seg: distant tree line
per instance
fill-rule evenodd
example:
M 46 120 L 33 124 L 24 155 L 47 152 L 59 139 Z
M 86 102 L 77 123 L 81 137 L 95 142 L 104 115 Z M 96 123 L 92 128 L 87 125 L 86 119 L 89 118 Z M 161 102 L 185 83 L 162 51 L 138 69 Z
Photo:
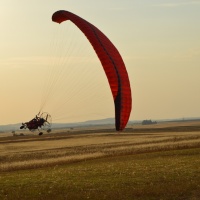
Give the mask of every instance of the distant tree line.
M 142 125 L 157 124 L 157 122 L 156 121 L 148 120 L 143 120 L 142 123 Z

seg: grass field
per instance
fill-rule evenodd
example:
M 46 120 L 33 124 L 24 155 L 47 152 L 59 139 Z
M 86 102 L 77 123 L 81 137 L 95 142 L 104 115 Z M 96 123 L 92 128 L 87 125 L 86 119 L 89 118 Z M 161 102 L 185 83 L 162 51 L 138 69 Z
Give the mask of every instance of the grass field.
M 106 129 L 85 131 L 87 130 L 79 130 L 71 132 L 64 131 L 57 133 L 47 134 L 41 137 L 36 135 L 12 137 L 8 136 L 0 137 L 0 199 L 98 199 L 183 199 L 200 200 L 200 124 L 195 123 L 165 124 L 159 124 L 152 126 L 145 126 L 129 127 L 124 133 L 118 133 Z

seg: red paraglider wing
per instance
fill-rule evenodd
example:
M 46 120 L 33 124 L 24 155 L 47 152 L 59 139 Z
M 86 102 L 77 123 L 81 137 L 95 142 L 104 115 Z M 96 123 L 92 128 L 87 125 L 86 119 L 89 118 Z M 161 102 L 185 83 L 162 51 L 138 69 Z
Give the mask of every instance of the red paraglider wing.
M 72 21 L 85 35 L 93 47 L 103 67 L 107 77 L 112 93 L 114 99 L 115 107 L 115 120 L 116 130 L 123 130 L 128 122 L 132 106 L 132 102 L 130 84 L 127 72 L 122 58 L 120 54 L 116 48 L 112 43 L 100 30 L 90 23 L 78 16 L 68 11 L 61 10 L 54 13 L 52 17 L 52 21 L 59 23 L 68 20 Z

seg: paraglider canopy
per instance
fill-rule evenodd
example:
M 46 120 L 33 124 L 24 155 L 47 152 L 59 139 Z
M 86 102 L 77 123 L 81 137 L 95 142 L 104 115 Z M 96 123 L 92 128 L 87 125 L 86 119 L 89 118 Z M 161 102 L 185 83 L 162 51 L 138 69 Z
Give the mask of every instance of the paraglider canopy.
M 116 131 L 120 131 L 124 129 L 129 119 L 131 111 L 132 105 L 132 101 L 130 84 L 128 74 L 125 65 L 121 56 L 118 50 L 106 36 L 96 27 L 90 23 L 78 16 L 68 11 L 61 10 L 54 13 L 52 17 L 52 21 L 59 23 L 68 20 L 72 21 L 85 35 L 93 47 L 101 63 L 107 77 L 113 97 L 114 101 L 115 109 L 115 121 Z

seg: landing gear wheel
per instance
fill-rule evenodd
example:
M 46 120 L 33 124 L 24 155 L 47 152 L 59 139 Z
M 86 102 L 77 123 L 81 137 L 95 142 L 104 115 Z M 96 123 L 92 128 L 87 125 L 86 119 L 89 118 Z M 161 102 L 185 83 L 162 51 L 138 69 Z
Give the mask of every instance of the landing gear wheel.
M 43 132 L 40 132 L 39 134 L 40 136 L 43 135 Z

